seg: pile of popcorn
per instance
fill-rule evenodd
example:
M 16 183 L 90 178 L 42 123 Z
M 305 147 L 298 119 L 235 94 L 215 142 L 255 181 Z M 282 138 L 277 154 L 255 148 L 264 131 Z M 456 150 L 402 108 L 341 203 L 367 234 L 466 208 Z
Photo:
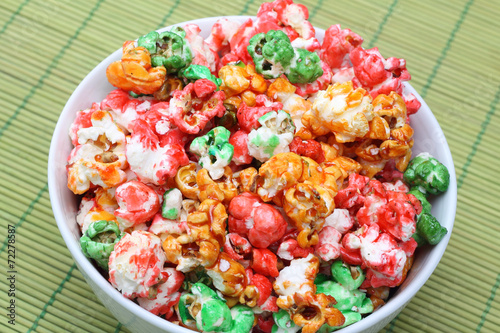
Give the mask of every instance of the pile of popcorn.
M 361 36 L 336 24 L 327 29 L 323 42 L 317 40 L 305 7 L 290 0 L 277 0 L 261 5 L 256 17 L 240 23 L 222 18 L 215 23 L 208 38 L 202 38 L 198 25 L 190 24 L 159 33 L 155 31 L 123 44 L 123 58 L 109 65 L 106 72 L 109 82 L 117 88 L 87 109 L 78 112 L 69 132 L 74 147 L 67 164 L 68 188 L 82 198 L 77 218 L 82 233 L 81 246 L 85 255 L 93 260 L 116 289 L 145 309 L 178 325 L 205 332 L 331 332 L 356 322 L 385 303 L 392 288 L 401 285 L 412 265 L 416 247 L 426 244 L 437 244 L 447 232 L 431 214 L 428 198 L 446 190 L 450 178 L 445 166 L 425 152 L 412 159 L 413 133 L 409 117 L 421 107 L 416 97 L 406 92 L 403 82 L 411 79 L 403 59 L 382 57 L 377 48 L 363 49 Z

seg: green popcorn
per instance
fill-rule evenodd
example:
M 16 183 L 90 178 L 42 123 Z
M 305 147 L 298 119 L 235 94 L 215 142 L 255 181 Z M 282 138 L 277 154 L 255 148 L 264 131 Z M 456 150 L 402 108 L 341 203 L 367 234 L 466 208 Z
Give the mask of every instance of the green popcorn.
M 418 217 L 425 213 L 429 213 L 430 214 L 432 206 L 423 193 L 417 189 L 414 188 L 407 193 L 415 196 L 420 202 L 422 206 L 422 210 Z
M 203 168 L 207 169 L 212 179 L 215 180 L 221 178 L 224 173 L 224 167 L 228 165 L 231 161 L 234 153 L 234 148 L 228 141 L 231 134 L 229 130 L 221 126 L 219 126 L 209 131 L 206 135 L 195 138 L 190 145 L 190 151 L 199 156 L 199 163 Z
M 336 282 L 330 281 L 326 281 L 317 285 L 317 289 L 316 293 L 322 293 L 326 295 L 333 296 L 338 303 L 333 306 L 341 311 L 353 311 L 361 313 L 369 313 L 373 311 L 373 305 L 370 299 L 366 297 L 366 294 L 358 289 L 352 290 L 347 289 L 346 287 Z
M 314 283 L 316 285 L 326 281 L 329 281 L 331 278 L 331 276 L 322 273 L 318 273 L 315 278 Z
M 255 64 L 256 71 L 261 74 L 267 79 L 277 78 L 285 72 L 285 71 L 290 65 L 295 55 L 295 51 L 287 35 L 283 31 L 277 30 L 269 30 L 266 34 L 262 33 L 257 34 L 250 39 L 247 49 Z
M 436 245 L 447 233 L 447 229 L 441 226 L 439 222 L 431 213 L 431 205 L 423 193 L 416 189 L 412 189 L 409 193 L 414 195 L 422 204 L 422 209 L 421 213 L 417 217 L 417 225 L 416 232 L 412 236 L 415 240 L 419 246 L 421 246 L 428 243 L 432 245 Z
M 163 196 L 162 215 L 165 219 L 176 220 L 179 218 L 182 206 L 182 194 L 180 190 L 176 188 L 173 188 L 166 191 Z
M 340 260 L 334 261 L 331 266 L 331 271 L 333 279 L 337 282 L 343 285 L 346 289 L 350 290 L 354 290 L 359 288 L 365 279 L 365 274 L 360 266 L 351 266 L 344 263 Z
M 423 246 L 423 245 L 427 244 L 427 242 L 425 238 L 418 232 L 418 229 L 412 236 L 412 237 L 417 243 L 417 247 Z
M 322 325 L 320 329 L 319 328 L 318 333 L 328 333 L 345 327 L 355 323 L 362 319 L 362 317 L 360 313 L 353 311 L 341 311 L 344 316 L 345 320 L 344 324 L 340 326 L 333 327 L 326 324 Z
M 108 265 L 109 257 L 114 248 L 115 244 L 120 240 L 123 235 L 117 224 L 113 221 L 100 220 L 90 224 L 84 235 L 80 239 L 80 245 L 85 256 L 94 260 L 103 269 L 108 270 Z
M 277 312 L 273 312 L 273 318 L 275 323 L 272 328 L 272 333 L 291 333 L 298 332 L 301 328 L 301 327 L 295 324 L 286 310 L 281 309 Z
M 415 196 L 420 202 L 422 206 L 422 210 L 420 214 L 417 215 L 417 224 L 423 214 L 430 214 L 431 212 L 431 207 L 432 207 L 430 203 L 427 199 L 424 193 L 417 189 L 418 188 L 414 188 L 407 193 Z M 421 246 L 427 244 L 427 242 L 426 238 L 421 235 L 417 229 L 413 235 L 412 236 L 413 239 L 417 242 L 418 246 Z
M 255 317 L 254 313 L 251 308 L 245 305 L 239 304 L 232 307 L 230 311 L 232 318 L 232 325 L 230 330 L 224 333 L 246 333 L 250 332 L 254 323 Z
M 446 235 L 447 231 L 446 227 L 441 226 L 435 217 L 427 213 L 423 213 L 419 218 L 417 225 L 417 230 L 418 234 L 424 238 L 429 244 L 434 245 L 438 244 L 441 240 Z
M 450 175 L 448 169 L 436 159 L 427 153 L 421 153 L 411 160 L 404 174 L 404 180 L 411 185 L 410 186 L 414 187 L 426 195 L 431 194 L 438 194 L 447 190 L 450 180 Z
M 324 73 L 321 67 L 321 61 L 317 53 L 311 52 L 305 49 L 293 47 L 288 36 L 283 31 L 277 30 L 270 30 L 265 34 L 263 33 L 257 34 L 250 39 L 247 49 L 255 64 L 256 71 L 261 74 L 267 79 L 277 78 L 284 73 L 291 83 L 308 83 L 314 81 Z
M 219 297 L 215 291 L 201 283 L 196 283 L 191 286 L 191 293 L 186 293 L 181 296 L 178 304 L 179 316 L 181 320 L 186 326 L 191 327 L 195 325 L 198 330 L 205 332 L 226 332 L 232 329 L 233 321 L 231 311 L 223 298 Z
M 146 48 L 150 54 L 151 55 L 156 54 L 157 49 L 157 45 L 159 38 L 159 33 L 156 31 L 152 31 L 147 34 L 140 37 L 137 41 L 138 46 Z
M 311 52 L 305 49 L 295 48 L 295 56 L 291 64 L 288 69 L 285 73 L 288 79 L 292 83 L 308 83 L 314 81 L 322 75 L 323 75 L 323 71 L 321 67 L 321 61 L 317 53 Z
M 284 152 L 289 152 L 289 145 L 293 139 L 295 128 L 292 118 L 288 113 L 280 109 L 278 112 L 274 111 L 269 112 L 259 118 L 258 121 L 262 126 L 251 131 L 248 136 L 248 141 L 247 145 L 249 154 L 261 162 L 264 162 L 268 160 L 274 155 Z
M 175 27 L 170 30 L 160 33 L 153 31 L 139 38 L 137 42 L 138 46 L 145 47 L 151 55 L 152 66 L 164 66 L 169 74 L 172 73 L 177 73 L 187 67 L 191 63 L 193 58 L 191 49 L 185 37 L 185 30 L 179 27 Z
M 186 78 L 188 82 L 193 82 L 199 79 L 207 79 L 211 81 L 216 85 L 218 90 L 223 80 L 215 76 L 211 73 L 209 68 L 203 65 L 191 64 L 187 68 L 180 72 L 179 76 Z

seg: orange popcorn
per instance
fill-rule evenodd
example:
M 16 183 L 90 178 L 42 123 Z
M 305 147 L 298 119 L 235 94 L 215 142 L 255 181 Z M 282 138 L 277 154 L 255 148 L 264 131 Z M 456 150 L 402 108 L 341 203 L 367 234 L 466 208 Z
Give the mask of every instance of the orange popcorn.
M 145 47 L 135 47 L 135 41 L 126 41 L 123 45 L 123 51 L 122 60 L 114 62 L 109 65 L 106 71 L 106 75 L 110 83 L 114 86 L 128 91 L 132 91 L 137 94 L 151 94 L 160 89 L 164 82 L 166 77 L 166 70 L 164 66 L 151 67 L 151 56 Z

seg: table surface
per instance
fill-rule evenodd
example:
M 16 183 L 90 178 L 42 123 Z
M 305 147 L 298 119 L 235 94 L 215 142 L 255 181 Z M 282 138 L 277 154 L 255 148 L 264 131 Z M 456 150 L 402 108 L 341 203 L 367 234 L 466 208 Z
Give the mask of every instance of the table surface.
M 123 43 L 157 28 L 196 18 L 225 15 L 255 15 L 261 2 L 249 0 L 189 1 L 116 1 L 92 0 L 86 1 L 2 0 L 0 4 L 0 44 L 3 51 L 0 60 L 0 190 L 1 257 L 2 275 L 8 270 L 8 226 L 16 226 L 16 326 L 9 325 L 4 313 L 10 301 L 8 279 L 0 278 L 1 332 L 128 332 L 99 302 L 76 267 L 58 231 L 51 209 L 47 185 L 47 159 L 52 132 L 63 106 L 77 85 L 91 69 Z M 392 0 L 316 1 L 302 1 L 309 9 L 312 24 L 323 29 L 338 23 L 364 37 L 364 48 L 377 46 L 385 57 L 393 56 L 406 59 L 412 78 L 411 82 L 433 111 L 447 138 L 454 160 L 458 184 L 458 204 L 455 225 L 446 253 L 432 276 L 404 311 L 385 328 L 382 332 L 500 332 L 500 212 L 499 158 L 500 154 L 500 25 L 498 20 L 500 5 L 499 0 L 415 1 Z

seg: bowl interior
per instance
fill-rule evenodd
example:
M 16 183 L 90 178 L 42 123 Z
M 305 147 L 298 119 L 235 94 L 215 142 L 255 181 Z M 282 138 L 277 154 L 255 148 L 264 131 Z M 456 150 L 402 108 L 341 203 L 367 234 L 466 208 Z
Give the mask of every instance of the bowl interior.
M 76 220 L 76 215 L 78 208 L 78 198 L 67 188 L 66 171 L 67 158 L 73 148 L 68 133 L 69 128 L 75 117 L 77 111 L 91 107 L 92 102 L 100 102 L 114 87 L 108 83 L 105 73 L 107 67 L 111 62 L 121 59 L 121 48 L 108 57 L 86 76 L 71 96 L 61 113 L 54 132 L 49 153 L 48 178 L 51 203 L 57 224 L 69 250 L 83 275 L 101 300 L 121 322 L 134 329 L 134 322 L 138 324 L 138 329 L 144 320 L 159 331 L 180 332 L 191 332 L 150 313 L 124 297 L 109 284 L 82 253 L 79 243 L 80 233 Z M 455 216 L 457 196 L 455 171 L 451 154 L 443 133 L 440 127 L 428 106 L 410 85 L 406 84 L 406 88 L 418 98 L 422 105 L 418 113 L 410 117 L 414 131 L 415 145 L 413 149 L 414 155 L 424 151 L 428 152 L 447 166 L 451 176 L 450 187 L 446 193 L 433 199 L 432 214 L 450 231 L 437 246 L 419 248 L 413 266 L 406 280 L 391 299 L 381 308 L 361 321 L 341 330 L 343 332 L 377 331 L 390 321 L 411 299 L 433 272 L 444 252 L 450 236 Z M 203 37 L 207 37 L 213 24 L 220 17 L 212 17 L 176 24 L 182 26 L 187 23 L 194 23 L 200 26 Z M 235 16 L 227 19 L 243 22 L 251 16 Z M 316 28 L 318 40 L 323 41 L 324 30 Z M 169 26 L 160 30 L 169 30 Z M 134 318 L 130 320 L 130 312 Z

